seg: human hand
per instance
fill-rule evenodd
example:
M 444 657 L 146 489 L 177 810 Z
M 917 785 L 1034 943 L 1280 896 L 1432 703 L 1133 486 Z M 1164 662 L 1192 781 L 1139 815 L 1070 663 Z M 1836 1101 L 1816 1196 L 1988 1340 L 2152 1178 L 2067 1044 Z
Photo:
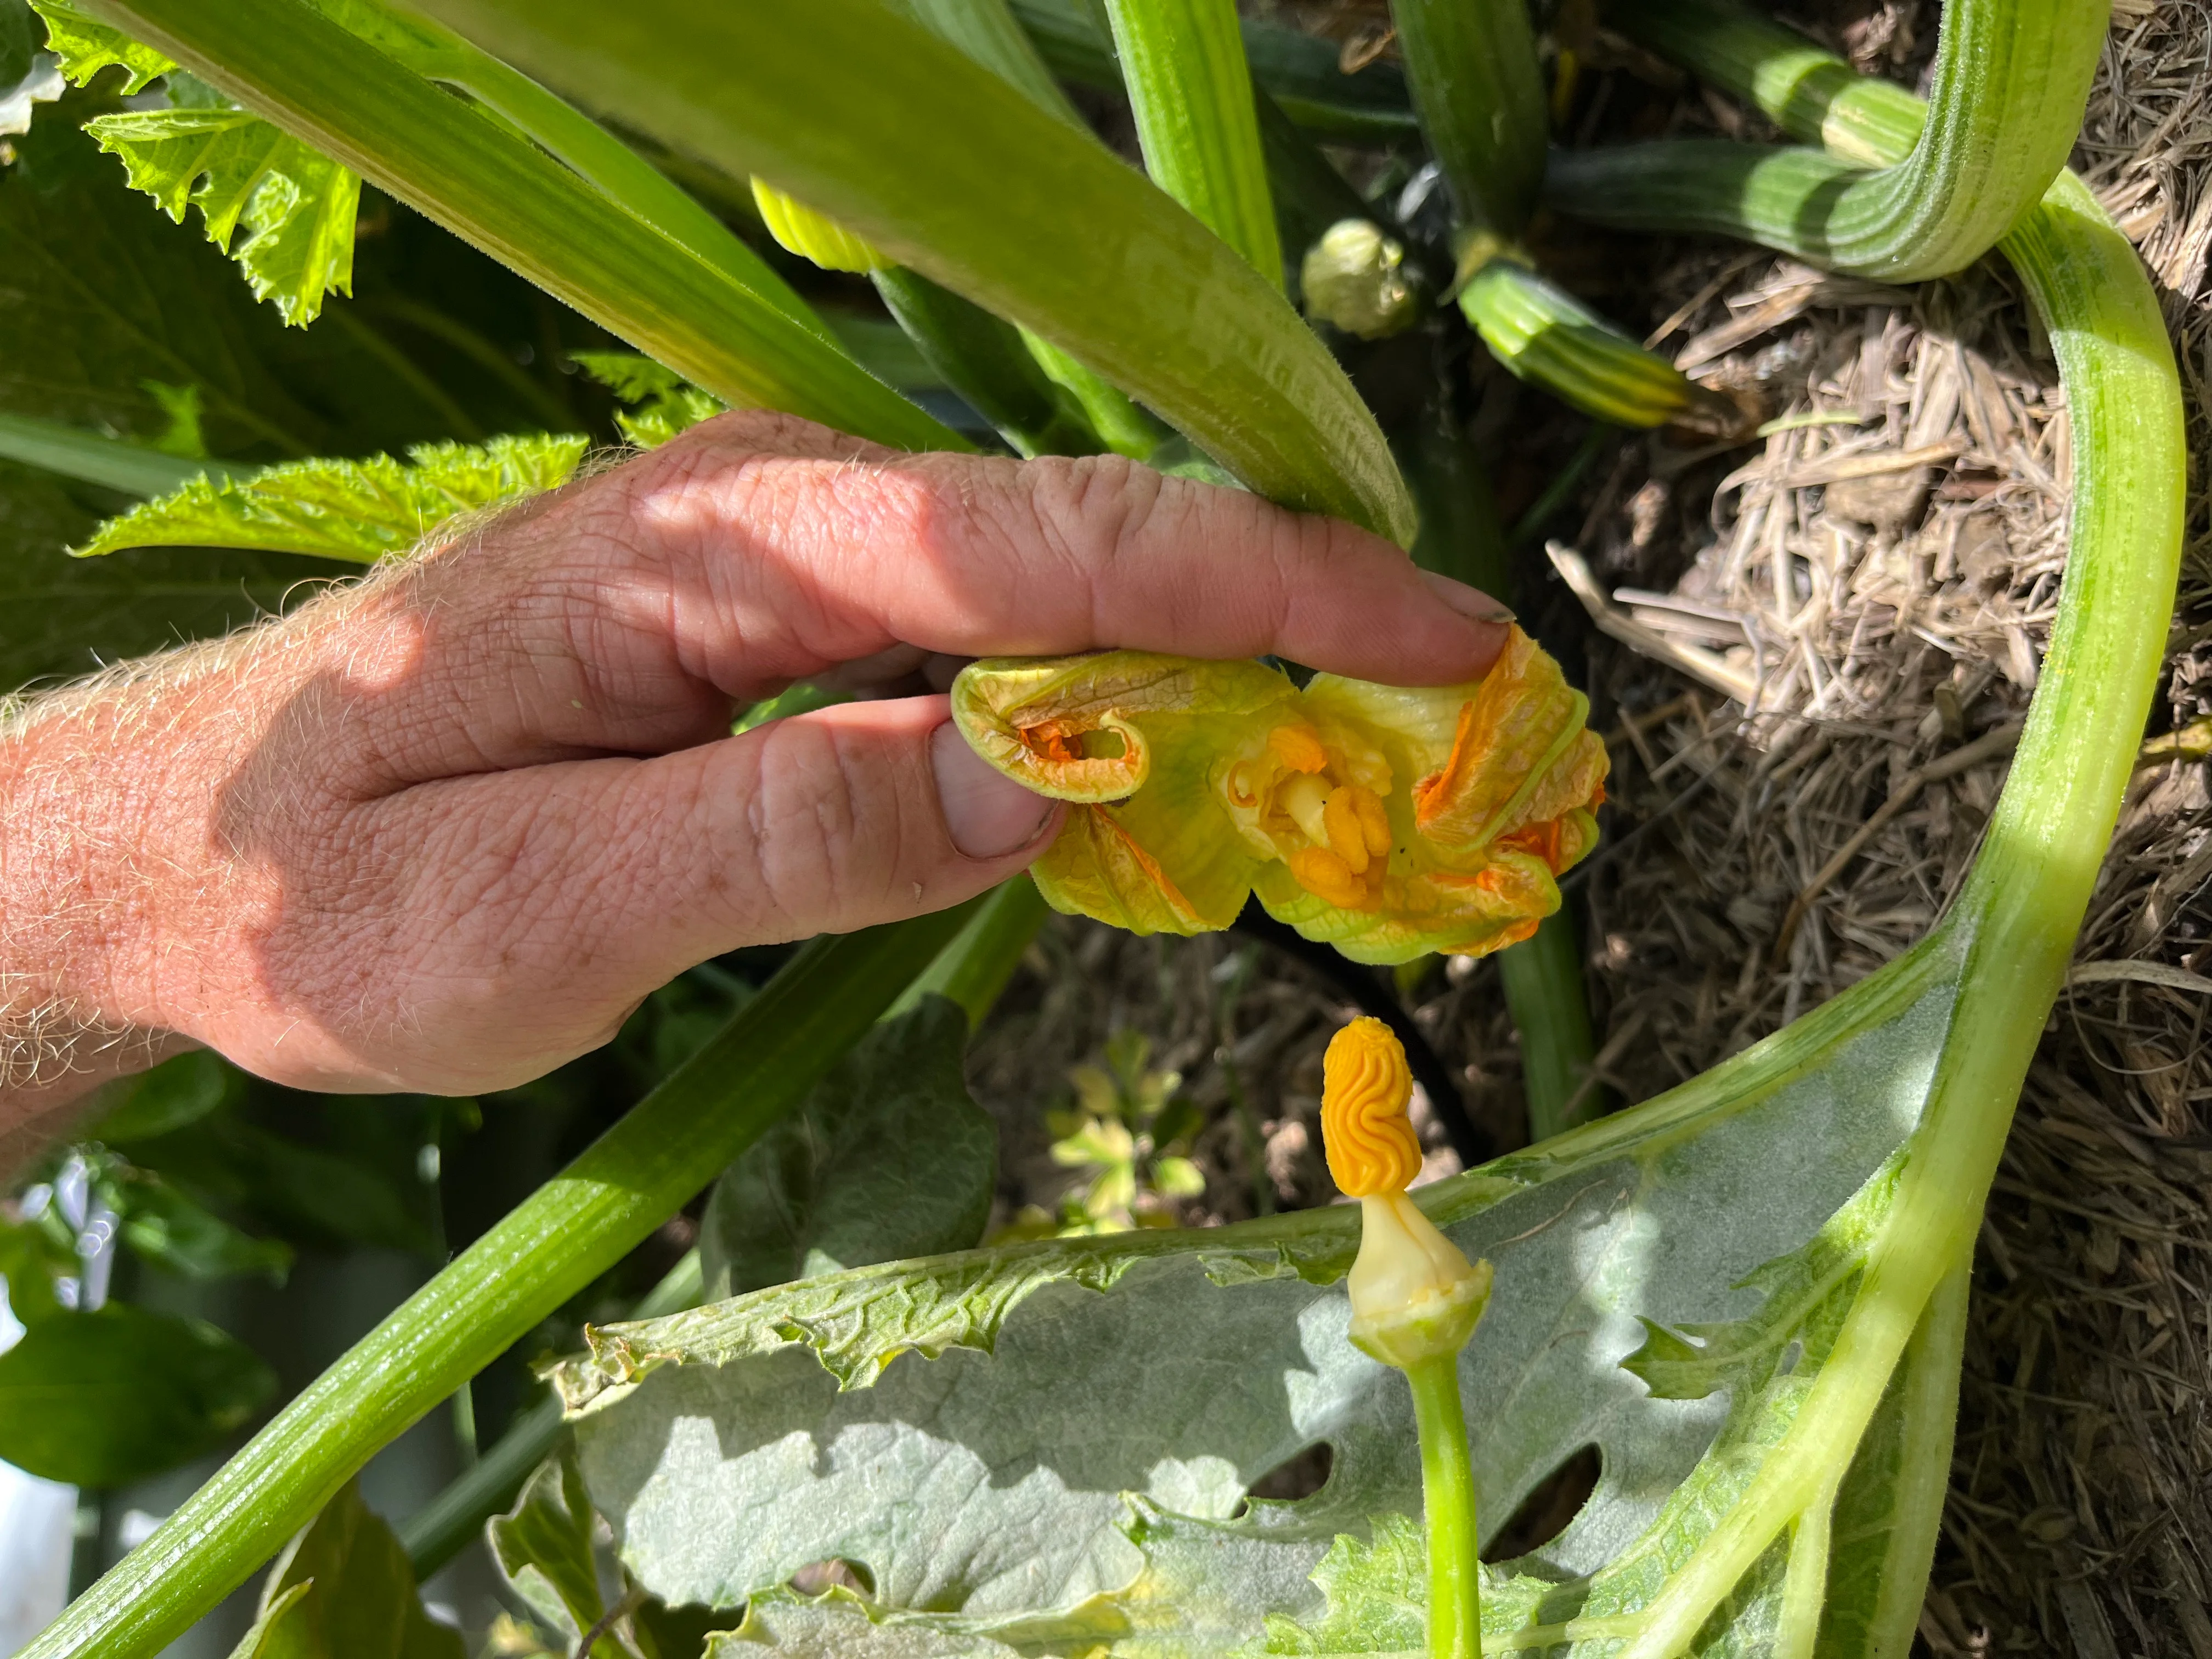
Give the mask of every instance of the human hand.
M 955 904 L 1018 872 L 1049 841 L 1060 809 L 1001 777 L 967 750 L 938 695 L 860 701 L 728 736 L 732 708 L 842 664 L 908 669 L 928 655 L 1046 654 L 1115 645 L 1218 658 L 1276 653 L 1323 670 L 1400 684 L 1449 684 L 1483 673 L 1505 637 L 1498 605 L 1465 586 L 1422 576 L 1398 550 L 1364 532 L 1112 458 L 1029 461 L 893 453 L 784 416 L 731 414 L 235 639 L 189 648 L 30 704 L 0 734 L 0 1131 L 177 1046 L 204 1042 L 259 1075 L 305 1089 L 471 1093 L 517 1085 L 606 1041 L 645 995 L 688 966 L 737 946 L 851 930 Z

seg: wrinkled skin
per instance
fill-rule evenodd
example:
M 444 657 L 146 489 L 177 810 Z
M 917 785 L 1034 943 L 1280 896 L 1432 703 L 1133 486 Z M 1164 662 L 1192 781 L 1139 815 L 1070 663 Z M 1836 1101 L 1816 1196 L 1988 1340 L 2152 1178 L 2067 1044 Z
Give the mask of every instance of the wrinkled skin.
M 729 414 L 234 639 L 187 649 L 23 707 L 0 726 L 0 1164 L 10 1129 L 177 1047 L 205 1043 L 260 1074 L 304 1088 L 470 1093 L 512 1086 L 606 1040 L 642 997 L 689 965 L 743 945 L 861 928 L 958 902 L 1021 870 L 1051 839 L 1060 808 L 975 759 L 918 668 L 951 669 L 977 653 L 1138 646 L 1229 658 L 1277 651 L 1330 668 L 1442 684 L 1484 672 L 1504 641 L 1495 603 L 1462 585 L 1424 579 L 1399 550 L 1364 532 L 1110 457 L 1035 461 L 897 453 L 782 416 Z M 730 735 L 732 710 L 797 680 L 836 671 L 872 681 L 879 696 Z

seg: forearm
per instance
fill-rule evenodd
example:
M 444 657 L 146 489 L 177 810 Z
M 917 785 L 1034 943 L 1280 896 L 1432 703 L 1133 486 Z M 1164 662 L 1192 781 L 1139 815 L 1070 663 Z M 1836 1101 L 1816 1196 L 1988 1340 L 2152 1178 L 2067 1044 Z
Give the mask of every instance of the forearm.
M 191 648 L 123 668 L 90 683 L 18 702 L 0 717 L 0 1162 L 39 1119 L 52 1120 L 102 1082 L 143 1069 L 191 1042 L 174 1030 L 164 1007 L 164 968 L 176 969 L 178 891 L 188 891 L 207 874 L 189 826 L 205 822 L 205 789 L 184 775 L 190 757 L 206 743 L 199 708 L 237 690 L 222 684 L 242 647 L 230 642 Z

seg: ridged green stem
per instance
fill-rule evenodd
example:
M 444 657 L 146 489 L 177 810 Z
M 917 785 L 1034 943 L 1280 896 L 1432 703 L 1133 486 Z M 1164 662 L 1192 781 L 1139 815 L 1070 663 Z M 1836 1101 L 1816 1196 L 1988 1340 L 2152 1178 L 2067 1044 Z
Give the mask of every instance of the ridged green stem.
M 486 1521 L 507 1510 L 536 1468 L 559 1443 L 566 1425 L 559 1400 L 550 1395 L 519 1414 L 496 1442 L 428 1504 L 411 1515 L 396 1529 L 418 1584 L 428 1579 L 479 1536 Z M 688 1251 L 628 1316 L 635 1320 L 662 1317 L 691 1308 L 698 1304 L 704 1282 L 701 1259 L 696 1248 Z
M 1415 137 L 1417 127 L 1402 75 L 1395 64 L 1378 60 L 1348 76 L 1342 71 L 1335 45 L 1295 29 L 1248 17 L 1241 25 L 1245 52 L 1255 85 L 1267 91 L 1301 128 L 1328 138 L 1354 143 L 1387 142 Z M 1121 80 L 1110 48 L 1110 25 L 1103 15 L 1104 0 L 1097 0 L 1095 18 L 1058 0 L 1009 0 L 1009 7 L 1054 74 L 1065 80 L 1100 90 L 1120 91 Z
M 307 1387 L 201 1488 L 24 1650 L 23 1659 L 135 1659 L 157 1652 L 269 1559 L 373 1455 L 637 1244 L 788 1110 L 966 922 L 974 906 L 810 945 L 710 1041 L 576 1159 L 469 1248 Z
M 870 272 L 870 278 L 891 315 L 932 368 L 1021 455 L 1094 453 L 1103 446 L 1075 398 L 1048 374 L 1016 328 L 915 271 L 895 265 Z
M 564 1421 L 558 1401 L 549 1398 L 520 1414 L 493 1447 L 398 1529 L 418 1582 L 427 1579 L 476 1538 L 487 1520 L 507 1508 L 532 1472 L 559 1443 Z M 946 996 L 964 1008 L 972 1029 L 979 1027 L 1003 990 L 1048 910 L 1033 883 L 1024 874 L 1003 884 L 975 907 L 963 927 L 903 991 L 882 1018 L 896 1018 L 929 994 Z M 702 1261 L 694 1249 L 643 1298 L 628 1316 L 636 1320 L 658 1318 L 697 1305 L 702 1289 Z
M 1278 288 L 1282 285 L 1282 258 L 1235 0 L 1107 0 L 1117 50 L 1146 162 L 1152 178 Z
M 1627 337 L 1550 280 L 1512 258 L 1497 258 L 1482 265 L 1462 285 L 1456 299 L 1462 313 L 1508 371 L 1597 418 L 1627 427 L 1657 428 L 1711 399 L 1672 365 Z
M 343 163 L 667 366 L 738 406 L 780 408 L 902 449 L 969 448 L 963 439 L 869 375 L 823 335 L 794 319 L 769 291 L 756 292 L 605 195 L 538 148 L 296 0 L 89 0 L 86 10 L 176 60 L 280 127 Z
M 884 1017 L 896 1018 L 931 994 L 945 996 L 965 1010 L 971 1030 L 979 1028 L 1004 991 L 1050 910 L 1033 880 L 1026 873 L 1011 878 L 988 895 L 960 932 L 909 984 Z
M 1405 1371 L 1413 1395 L 1421 1463 L 1428 1557 L 1428 1659 L 1480 1659 L 1480 1573 L 1476 1507 L 1466 1423 L 1459 1387 L 1457 1354 L 1453 1352 L 1420 1362 Z
M 1904 87 L 1857 73 L 1849 63 L 1795 32 L 1729 0 L 1631 0 L 1606 8 L 1606 21 L 1653 52 L 1677 62 L 1695 60 L 1700 77 L 1763 111 L 1792 137 L 1822 147 L 1838 159 L 1873 169 L 1893 165 L 1911 155 L 1926 124 L 1927 105 Z
M 2060 170 L 2078 132 L 2109 19 L 2109 0 L 1954 0 L 1945 9 L 1926 120 L 1911 152 L 1871 171 L 1822 151 L 1691 140 L 1563 153 L 1554 157 L 1545 190 L 1553 206 L 1595 222 L 1640 229 L 1688 229 L 1743 236 L 1832 269 L 1898 282 L 1942 276 L 1962 269 L 1996 243 L 2041 197 Z M 1770 77 L 1818 98 L 1818 80 L 1805 80 L 1809 49 L 1799 40 Z M 1741 36 L 1730 40 L 1716 74 L 1742 70 Z
M 1519 234 L 1534 209 L 1544 174 L 1548 111 L 1526 0 L 1392 0 L 1391 9 L 1416 110 L 1429 146 L 1451 191 L 1461 222 L 1508 236 Z
M 1594 1042 L 1577 930 L 1572 918 L 1565 908 L 1541 921 L 1535 935 L 1498 953 L 1498 966 L 1507 1003 L 1518 1034 L 1530 1140 L 1541 1141 L 1604 1115 L 1609 1104 L 1606 1091 L 1593 1078 Z
M 601 6 L 593 0 L 426 0 L 426 9 L 524 69 L 588 94 L 627 125 L 738 174 L 760 176 L 855 230 L 879 249 L 1076 356 L 1169 421 L 1258 491 L 1296 507 L 1333 514 L 1409 543 L 1413 514 L 1378 428 L 1346 377 L 1270 283 L 1150 183 L 954 48 L 871 0 L 811 0 L 802 9 L 758 0 L 670 0 L 649 9 Z
M 1023 454 L 1087 453 L 1105 449 L 1144 459 L 1156 448 L 1161 434 L 1127 398 L 1085 366 L 1028 331 L 1010 326 L 916 273 L 902 271 L 902 303 L 885 289 L 884 300 L 932 360 L 957 367 L 959 378 L 951 382 Z M 1075 131 L 1090 136 L 1086 126 L 1004 0 L 893 0 L 902 10 Z M 927 283 L 933 300 L 926 311 L 916 305 L 914 289 Z M 1017 345 L 1030 361 L 1025 365 L 1005 356 L 1009 345 Z

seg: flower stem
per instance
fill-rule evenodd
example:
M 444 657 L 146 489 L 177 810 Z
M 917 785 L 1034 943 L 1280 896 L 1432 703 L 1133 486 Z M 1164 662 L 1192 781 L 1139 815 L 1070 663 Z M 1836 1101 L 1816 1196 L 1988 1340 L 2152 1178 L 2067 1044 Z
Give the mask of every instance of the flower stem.
M 1479 1659 L 1480 1650 L 1480 1586 L 1475 1503 L 1465 1419 L 1459 1389 L 1456 1353 L 1422 1360 L 1405 1370 L 1413 1399 L 1421 1458 L 1429 1558 L 1429 1653 L 1431 1659 Z

